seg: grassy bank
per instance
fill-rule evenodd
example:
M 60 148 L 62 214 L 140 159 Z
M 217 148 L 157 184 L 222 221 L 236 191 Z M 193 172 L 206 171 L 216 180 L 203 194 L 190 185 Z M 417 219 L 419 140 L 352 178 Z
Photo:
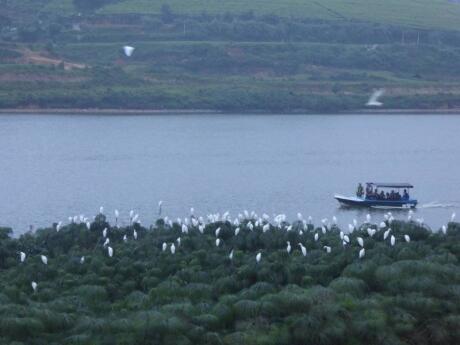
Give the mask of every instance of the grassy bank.
M 93 223 L 73 224 L 45 229 L 13 239 L 9 229 L 1 229 L 0 248 L 0 341 L 6 344 L 301 344 L 457 344 L 460 340 L 458 326 L 460 322 L 460 223 L 451 223 L 442 231 L 434 232 L 414 222 L 394 222 L 381 225 L 363 224 L 345 239 L 336 226 L 329 226 L 325 229 L 302 222 L 271 224 L 253 219 L 241 219 L 237 226 L 223 219 L 202 225 L 198 222 L 193 226 L 158 220 L 154 226 L 146 228 L 138 224 L 119 228 L 109 225 L 103 215 L 98 215 Z M 297 243 L 302 243 L 306 251 L 305 257 Z M 24 262 L 20 261 L 20 251 L 26 255 Z M 291 245 L 291 252 L 287 253 L 287 240 Z M 32 281 L 37 283 L 35 292 L 31 285 Z M 364 252 L 358 242 L 362 237 Z M 41 254 L 48 258 L 45 266 Z M 382 239 L 391 226 L 389 236 Z M 170 251 L 174 242 L 175 252 Z

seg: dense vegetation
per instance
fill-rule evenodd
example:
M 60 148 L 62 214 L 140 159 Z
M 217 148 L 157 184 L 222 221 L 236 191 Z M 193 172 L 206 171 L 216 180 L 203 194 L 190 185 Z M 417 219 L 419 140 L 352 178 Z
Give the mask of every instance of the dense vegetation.
M 387 90 L 384 102 L 385 108 L 459 108 L 460 82 L 460 28 L 456 14 L 460 14 L 460 5 L 442 0 L 434 2 L 425 0 L 416 3 L 407 1 L 389 2 L 382 7 L 378 1 L 354 2 L 352 6 L 336 0 L 291 2 L 194 1 L 155 2 L 140 0 L 24 0 L 4 1 L 0 11 L 0 108 L 73 108 L 204 109 L 230 111 L 312 112 L 362 109 L 372 89 L 383 87 Z M 129 59 L 123 53 L 122 47 L 127 44 L 137 48 Z
M 297 221 L 290 227 L 281 220 L 276 226 L 263 221 L 245 218 L 237 226 L 221 218 L 203 226 L 194 220 L 195 225 L 173 224 L 160 218 L 153 227 L 146 228 L 138 224 L 117 228 L 107 223 L 104 215 L 99 214 L 93 223 L 61 225 L 13 238 L 9 228 L 0 229 L 0 343 L 5 344 L 274 344 L 459 344 L 460 337 L 460 223 L 451 223 L 442 231 L 434 232 L 415 222 L 394 222 L 378 225 L 364 224 L 349 235 L 351 241 L 344 246 L 337 226 L 328 226 L 325 230 Z M 382 236 L 390 228 L 396 242 L 394 246 Z M 357 237 L 363 238 L 365 255 L 359 259 L 360 246 Z M 111 242 L 104 246 L 104 228 Z M 290 241 L 293 249 L 289 254 L 286 249 L 286 241 Z M 306 247 L 306 257 L 300 250 L 298 242 Z M 24 263 L 20 261 L 20 252 L 27 254 Z M 48 261 L 45 266 L 39 255 L 46 255 Z M 173 255 L 169 249 L 173 242 L 176 250 Z M 32 280 L 38 284 L 35 291 L 31 286 Z M 108 256 L 109 248 L 113 249 L 113 256 Z M 331 252 L 324 251 L 325 246 L 330 246 Z M 256 259 L 257 253 L 261 254 L 260 263 Z M 216 238 L 221 239 L 218 248 Z

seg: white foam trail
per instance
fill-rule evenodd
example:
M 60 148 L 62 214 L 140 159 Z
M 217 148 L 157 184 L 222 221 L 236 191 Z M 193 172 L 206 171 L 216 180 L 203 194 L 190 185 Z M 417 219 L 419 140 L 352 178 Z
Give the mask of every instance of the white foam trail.
M 422 205 L 418 207 L 421 208 L 454 208 L 459 206 L 458 204 L 452 203 L 446 203 L 434 202 L 430 202 Z

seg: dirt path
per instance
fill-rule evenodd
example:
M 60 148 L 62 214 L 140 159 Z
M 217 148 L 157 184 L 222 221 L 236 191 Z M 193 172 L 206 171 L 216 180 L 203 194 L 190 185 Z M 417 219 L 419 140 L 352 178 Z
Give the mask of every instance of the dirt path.
M 63 64 L 65 70 L 70 70 L 75 68 L 82 69 L 86 67 L 86 65 L 82 64 L 69 62 L 59 59 L 44 55 L 43 52 L 39 52 L 33 51 L 27 48 L 22 48 L 18 50 L 22 55 L 21 60 L 26 63 L 42 65 L 52 65 L 57 66 Z

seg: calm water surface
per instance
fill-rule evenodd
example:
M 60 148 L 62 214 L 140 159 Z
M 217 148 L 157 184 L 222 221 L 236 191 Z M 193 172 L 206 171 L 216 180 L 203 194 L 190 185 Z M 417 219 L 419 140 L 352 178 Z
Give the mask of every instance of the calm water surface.
M 119 209 L 125 221 L 131 208 L 138 212 L 143 224 L 151 224 L 157 211 L 158 200 L 164 200 L 164 214 L 173 217 L 186 217 L 192 205 L 198 214 L 230 211 L 233 216 L 246 209 L 262 213 L 285 213 L 292 220 L 298 211 L 317 220 L 335 215 L 344 226 L 354 218 L 363 219 L 368 210 L 354 210 L 339 208 L 333 193 L 352 194 L 358 181 L 368 180 L 411 182 L 417 187 L 414 193 L 421 204 L 414 217 L 422 217 L 435 229 L 446 222 L 455 210 L 460 217 L 460 117 L 439 115 L 382 115 L 378 116 L 350 115 L 291 116 L 281 115 L 161 115 L 151 116 L 25 115 L 0 115 L 0 225 L 13 227 L 16 234 L 24 233 L 32 223 L 37 228 L 79 214 L 94 215 L 102 204 L 111 219 L 115 208 Z M 375 220 L 383 218 L 382 211 L 374 210 Z M 407 212 L 392 212 L 399 217 L 406 217 Z

